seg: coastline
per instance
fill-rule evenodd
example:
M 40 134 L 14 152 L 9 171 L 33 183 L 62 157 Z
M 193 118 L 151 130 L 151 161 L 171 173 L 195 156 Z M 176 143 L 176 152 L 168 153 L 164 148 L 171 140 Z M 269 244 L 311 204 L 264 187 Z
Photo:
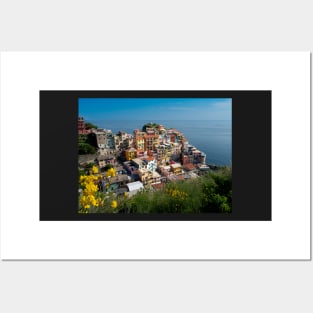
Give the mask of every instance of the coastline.
M 168 128 L 175 128 L 182 132 L 186 137 L 191 145 L 195 146 L 198 149 L 206 154 L 206 163 L 218 166 L 231 166 L 232 161 L 232 125 L 231 121 L 225 120 L 152 120 L 155 122 L 163 125 Z M 133 134 L 133 130 L 137 128 L 141 128 L 147 120 L 136 120 L 91 120 L 89 121 L 97 125 L 101 128 L 108 129 L 115 133 L 122 130 L 130 134 Z

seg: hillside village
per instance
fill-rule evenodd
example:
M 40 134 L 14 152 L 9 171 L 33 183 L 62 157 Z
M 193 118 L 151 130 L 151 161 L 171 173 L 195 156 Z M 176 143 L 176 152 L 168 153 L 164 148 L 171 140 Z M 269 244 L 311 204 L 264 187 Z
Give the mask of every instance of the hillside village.
M 115 135 L 111 130 L 86 127 L 86 123 L 83 117 L 78 117 L 78 130 L 79 138 L 93 147 L 95 154 L 79 154 L 79 170 L 87 170 L 92 164 L 97 166 L 102 177 L 98 184 L 99 190 L 106 192 L 111 191 L 117 195 L 128 193 L 130 196 L 136 194 L 140 190 L 147 188 L 154 190 L 161 189 L 167 183 L 172 181 L 192 179 L 211 169 L 206 163 L 206 155 L 188 142 L 188 139 L 179 130 L 152 123 L 145 124 L 142 129 L 135 129 L 132 135 L 121 130 Z M 114 176 L 107 175 L 109 169 L 114 169 Z

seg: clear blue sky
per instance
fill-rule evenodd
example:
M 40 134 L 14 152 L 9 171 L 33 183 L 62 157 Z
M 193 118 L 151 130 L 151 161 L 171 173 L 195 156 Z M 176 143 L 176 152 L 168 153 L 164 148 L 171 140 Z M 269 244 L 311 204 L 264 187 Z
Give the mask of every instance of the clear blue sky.
M 231 120 L 232 101 L 228 98 L 168 98 L 79 98 L 79 116 L 85 117 L 85 120 L 172 120 Z

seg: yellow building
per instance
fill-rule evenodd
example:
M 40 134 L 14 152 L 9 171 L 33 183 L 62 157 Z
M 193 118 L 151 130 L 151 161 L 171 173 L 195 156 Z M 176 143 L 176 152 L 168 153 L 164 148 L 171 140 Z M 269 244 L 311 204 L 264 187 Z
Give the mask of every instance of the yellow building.
M 137 151 L 137 155 L 139 154 L 143 154 L 143 153 L 145 149 L 145 141 L 144 137 L 145 133 L 143 132 L 138 131 L 140 130 L 135 130 L 134 135 L 135 133 L 134 144 L 135 142 L 135 147 Z
M 133 159 L 137 157 L 137 150 L 133 148 L 128 148 L 130 149 L 125 150 L 125 156 L 127 161 L 133 160 Z
M 160 183 L 161 175 L 155 171 L 150 171 L 146 169 L 140 169 L 142 170 L 138 170 L 138 174 L 143 185 L 151 184 Z
M 175 175 L 179 175 L 183 173 L 182 172 L 181 164 L 177 163 L 173 164 L 170 165 L 170 166 L 172 170 Z

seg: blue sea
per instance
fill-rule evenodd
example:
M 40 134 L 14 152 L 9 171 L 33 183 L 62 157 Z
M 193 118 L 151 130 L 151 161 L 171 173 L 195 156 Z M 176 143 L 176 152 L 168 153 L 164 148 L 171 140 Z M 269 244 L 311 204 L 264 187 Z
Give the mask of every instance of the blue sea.
M 116 133 L 121 130 L 131 134 L 133 134 L 134 129 L 142 129 L 142 127 L 145 123 L 152 122 L 161 124 L 167 128 L 175 128 L 183 133 L 188 140 L 190 144 L 195 146 L 206 154 L 206 164 L 223 165 L 231 165 L 232 155 L 232 122 L 223 120 L 153 120 L 149 121 L 145 120 L 126 120 L 121 121 L 113 120 L 90 120 L 87 122 L 91 122 L 101 128 L 109 129 Z

